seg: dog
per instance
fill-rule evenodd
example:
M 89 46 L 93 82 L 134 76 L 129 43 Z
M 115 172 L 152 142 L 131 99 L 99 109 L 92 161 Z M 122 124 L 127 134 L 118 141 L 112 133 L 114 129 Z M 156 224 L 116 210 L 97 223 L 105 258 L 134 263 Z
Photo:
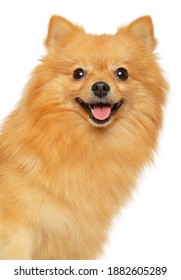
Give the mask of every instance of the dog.
M 105 34 L 99 35 L 87 34 L 81 26 L 75 25 L 65 18 L 58 16 L 52 16 L 49 23 L 48 34 L 45 43 L 48 52 L 42 59 L 41 63 L 33 71 L 31 77 L 26 86 L 22 97 L 14 111 L 8 116 L 2 127 L 0 137 L 0 258 L 5 260 L 20 259 L 24 260 L 33 259 L 85 260 L 98 258 L 102 254 L 112 220 L 130 196 L 144 165 L 152 161 L 154 152 L 157 146 L 159 132 L 162 126 L 163 112 L 168 86 L 154 52 L 157 42 L 154 36 L 153 24 L 150 16 L 144 16 L 137 19 L 125 26 L 119 28 L 114 35 Z

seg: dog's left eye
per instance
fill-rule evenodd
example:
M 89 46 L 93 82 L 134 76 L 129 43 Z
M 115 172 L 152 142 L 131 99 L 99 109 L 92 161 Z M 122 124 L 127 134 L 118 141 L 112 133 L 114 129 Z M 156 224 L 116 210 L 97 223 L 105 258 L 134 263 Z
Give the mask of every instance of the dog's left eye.
M 114 75 L 115 73 L 115 76 L 122 80 L 127 80 L 128 78 L 128 73 L 126 69 L 124 68 L 119 68 L 115 71 Z
M 82 78 L 85 77 L 86 73 L 85 72 L 82 68 L 79 68 L 75 70 L 73 74 L 73 78 L 77 80 Z

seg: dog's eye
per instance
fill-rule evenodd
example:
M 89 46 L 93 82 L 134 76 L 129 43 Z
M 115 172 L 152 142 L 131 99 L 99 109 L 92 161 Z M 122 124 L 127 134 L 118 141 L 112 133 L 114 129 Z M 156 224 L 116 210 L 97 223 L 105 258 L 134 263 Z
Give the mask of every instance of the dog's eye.
M 86 74 L 84 70 L 80 68 L 79 68 L 75 70 L 73 74 L 73 78 L 78 80 L 79 79 L 83 78 L 83 76 L 84 78 Z
M 118 68 L 115 72 L 115 76 L 122 80 L 124 80 L 128 79 L 128 73 L 126 69 L 122 68 Z

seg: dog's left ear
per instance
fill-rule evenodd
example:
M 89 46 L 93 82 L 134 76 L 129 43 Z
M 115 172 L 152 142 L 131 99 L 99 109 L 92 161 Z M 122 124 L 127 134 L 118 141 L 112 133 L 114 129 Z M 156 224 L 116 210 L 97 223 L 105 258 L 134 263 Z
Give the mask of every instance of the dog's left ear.
M 141 41 L 143 44 L 144 45 L 152 49 L 153 51 L 157 43 L 155 38 L 154 37 L 154 29 L 151 17 L 149 16 L 144 16 L 135 20 L 128 25 L 125 29 L 125 30 L 127 34 L 132 36 Z M 118 31 L 119 33 L 119 30 Z

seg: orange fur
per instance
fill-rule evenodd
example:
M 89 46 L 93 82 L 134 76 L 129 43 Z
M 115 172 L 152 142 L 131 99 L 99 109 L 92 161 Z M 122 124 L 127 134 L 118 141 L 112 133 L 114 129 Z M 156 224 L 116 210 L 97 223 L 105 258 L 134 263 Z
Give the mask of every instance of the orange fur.
M 41 64 L 34 71 L 30 80 L 27 85 L 23 96 L 16 109 L 9 116 L 3 126 L 0 137 L 0 259 L 95 259 L 101 254 L 103 245 L 106 240 L 107 232 L 113 218 L 129 196 L 143 165 L 151 160 L 153 152 L 156 148 L 158 132 L 162 123 L 162 107 L 164 103 L 167 84 L 163 77 L 153 52 L 156 45 L 151 18 L 147 16 L 137 19 L 129 25 L 118 29 L 116 35 L 98 35 L 86 34 L 83 29 L 58 16 L 53 16 L 50 21 L 46 44 L 48 51 Z M 98 81 L 105 81 L 111 86 L 110 97 L 114 103 L 123 97 L 124 103 L 118 111 L 112 116 L 110 121 L 103 125 L 99 125 L 90 120 L 88 115 L 75 100 L 76 96 L 88 103 L 92 95 L 91 86 Z M 130 75 L 126 81 L 120 80 L 113 74 L 118 67 L 125 67 Z M 79 80 L 72 79 L 73 71 L 78 68 L 86 69 L 86 77 Z

